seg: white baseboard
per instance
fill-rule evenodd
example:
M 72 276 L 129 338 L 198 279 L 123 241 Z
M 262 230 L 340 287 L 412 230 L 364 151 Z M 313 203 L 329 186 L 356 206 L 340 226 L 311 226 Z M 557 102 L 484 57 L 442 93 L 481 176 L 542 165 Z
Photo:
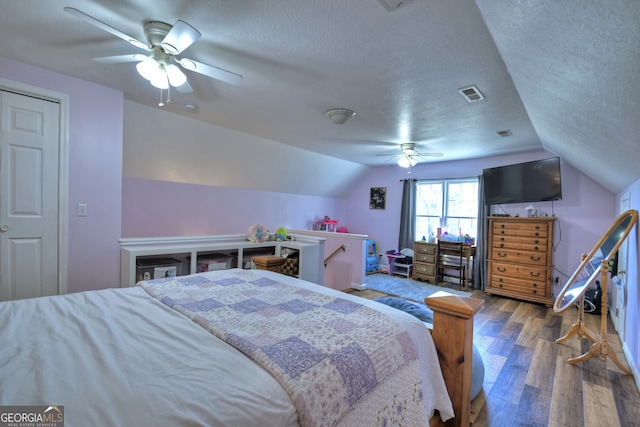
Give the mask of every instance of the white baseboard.
M 640 392 L 640 372 L 638 371 L 638 367 L 633 358 L 630 350 L 625 342 L 622 342 L 622 348 L 624 353 L 628 364 L 634 376 L 635 381 L 638 389 Z
M 362 291 L 367 289 L 367 288 L 366 284 L 359 284 L 352 282 L 350 287 L 356 290 Z

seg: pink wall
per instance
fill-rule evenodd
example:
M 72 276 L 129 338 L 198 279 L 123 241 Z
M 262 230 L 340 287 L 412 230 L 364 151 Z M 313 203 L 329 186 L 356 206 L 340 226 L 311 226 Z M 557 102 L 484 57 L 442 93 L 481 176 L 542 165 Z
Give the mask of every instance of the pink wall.
M 366 242 L 369 236 L 350 233 L 342 233 L 322 231 L 298 230 L 290 230 L 291 233 L 323 237 L 326 239 L 324 247 L 324 259 L 327 260 L 324 275 L 324 286 L 338 290 L 346 290 L 350 288 L 365 289 L 366 266 L 365 268 L 367 247 Z M 346 249 L 339 249 L 344 246 Z
M 122 206 L 122 237 L 133 237 L 189 236 L 236 233 L 244 233 L 252 224 L 260 223 L 273 233 L 280 227 L 311 230 L 314 223 L 325 215 L 337 219 L 344 218 L 344 200 L 331 198 L 229 188 L 151 180 L 125 177 L 123 181 Z
M 475 177 L 482 174 L 484 168 L 552 157 L 550 153 L 540 152 L 511 156 L 495 157 L 466 161 L 421 164 L 411 169 L 409 175 L 407 170 L 396 167 L 375 168 L 369 175 L 352 187 L 352 191 L 348 197 L 346 208 L 346 218 L 350 223 L 349 232 L 368 235 L 376 241 L 379 253 L 396 248 L 398 244 L 400 209 L 402 194 L 402 184 L 400 180 L 407 178 L 424 179 Z M 532 204 L 542 213 L 555 214 L 558 219 L 555 226 L 554 244 L 556 249 L 554 254 L 555 274 L 560 282 L 553 287 L 556 295 L 579 264 L 581 254 L 590 250 L 617 215 L 617 208 L 614 195 L 569 165 L 561 163 L 563 194 L 562 201 L 537 203 Z M 368 201 L 371 187 L 387 187 L 387 201 L 385 210 L 369 210 Z M 511 214 L 519 213 L 524 215 L 527 204 L 503 205 L 506 211 Z M 502 209 L 494 208 L 496 213 L 503 213 Z
M 122 92 L 0 57 L 0 77 L 25 84 L 69 95 L 68 212 L 68 292 L 96 289 L 119 286 L 119 249 L 121 200 L 123 105 Z M 88 204 L 88 217 L 76 217 L 76 207 L 78 203 Z

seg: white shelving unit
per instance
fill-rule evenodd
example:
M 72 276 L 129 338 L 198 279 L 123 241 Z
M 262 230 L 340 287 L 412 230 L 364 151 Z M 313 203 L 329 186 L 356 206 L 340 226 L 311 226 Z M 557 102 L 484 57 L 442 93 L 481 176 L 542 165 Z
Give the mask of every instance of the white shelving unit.
M 231 254 L 236 261 L 232 267 L 244 268 L 243 260 L 252 255 L 265 254 L 280 255 L 282 248 L 296 249 L 299 253 L 299 265 L 298 278 L 322 285 L 324 281 L 324 250 L 325 238 L 302 235 L 291 235 L 296 239 L 292 241 L 267 241 L 259 243 L 249 242 L 244 234 L 234 234 L 232 235 L 218 235 L 187 237 L 137 238 L 128 238 L 120 239 L 121 253 L 121 287 L 129 287 L 137 284 L 136 269 L 138 258 L 173 258 L 181 261 L 183 266 L 182 275 L 196 273 L 198 257 Z

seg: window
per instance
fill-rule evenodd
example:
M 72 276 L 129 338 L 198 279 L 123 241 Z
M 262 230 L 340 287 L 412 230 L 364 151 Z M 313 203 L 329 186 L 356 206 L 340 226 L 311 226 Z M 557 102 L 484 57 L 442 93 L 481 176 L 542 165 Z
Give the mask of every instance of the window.
M 416 219 L 415 224 L 416 240 L 420 240 L 423 236 L 428 239 L 431 235 L 436 236 L 438 227 L 450 234 L 461 235 L 468 234 L 473 237 L 477 237 L 478 193 L 478 181 L 475 177 L 470 179 L 430 180 L 416 182 Z

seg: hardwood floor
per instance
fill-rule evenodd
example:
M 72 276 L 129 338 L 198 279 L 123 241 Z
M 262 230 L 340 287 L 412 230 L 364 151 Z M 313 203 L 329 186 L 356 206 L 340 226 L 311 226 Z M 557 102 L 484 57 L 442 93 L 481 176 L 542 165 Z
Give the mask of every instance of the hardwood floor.
M 474 342 L 482 356 L 485 366 L 485 376 L 482 391 L 471 404 L 471 419 L 473 427 L 536 426 L 603 426 L 640 426 L 640 393 L 633 377 L 625 374 L 608 358 L 605 362 L 596 357 L 574 365 L 568 364 L 566 359 L 584 354 L 590 347 L 588 340 L 574 337 L 562 344 L 555 343 L 556 339 L 564 335 L 576 320 L 577 310 L 569 309 L 559 315 L 549 307 L 496 296 L 490 296 L 481 291 L 474 291 L 473 296 L 485 300 L 485 306 L 476 316 L 474 324 Z M 608 326 L 610 350 L 615 351 L 623 366 L 628 366 L 622 348 L 620 340 L 609 318 Z M 585 323 L 595 332 L 600 331 L 600 316 L 585 314 Z M 370 290 L 349 292 L 368 299 L 373 299 L 386 295 Z

